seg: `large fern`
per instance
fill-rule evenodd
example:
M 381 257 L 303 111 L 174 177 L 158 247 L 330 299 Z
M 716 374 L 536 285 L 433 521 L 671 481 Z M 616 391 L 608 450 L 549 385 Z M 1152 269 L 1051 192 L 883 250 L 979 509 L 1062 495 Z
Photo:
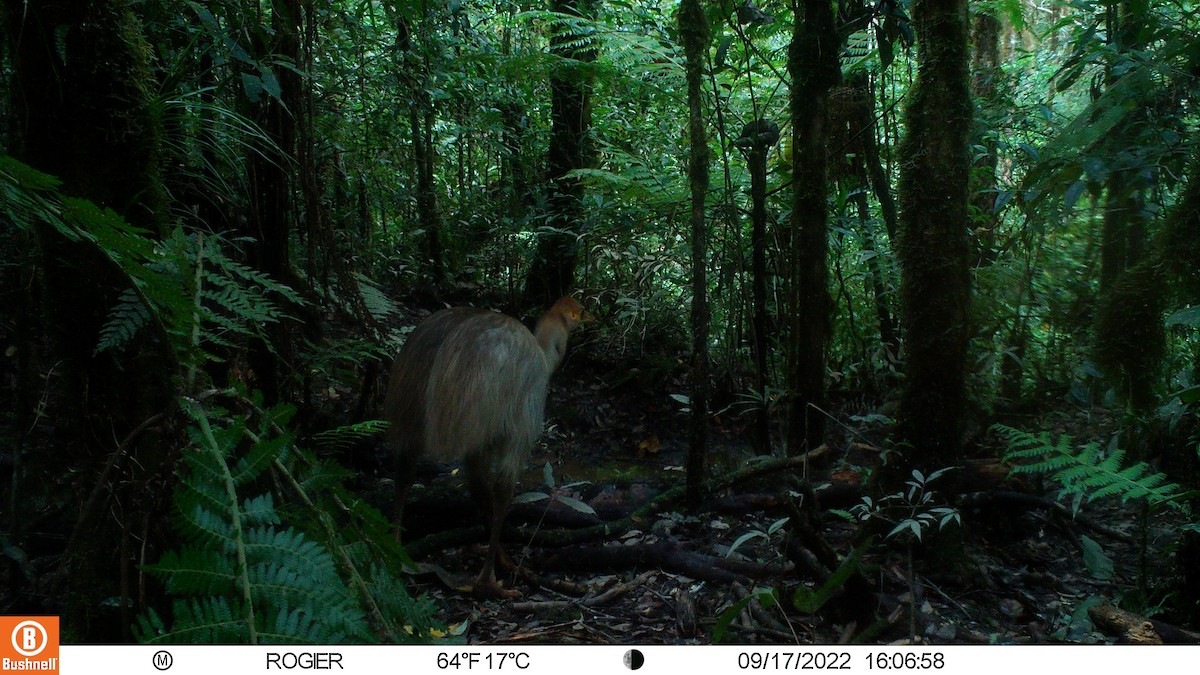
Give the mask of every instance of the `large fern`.
M 52 228 L 68 241 L 88 242 L 125 274 L 128 284 L 102 328 L 96 351 L 122 348 L 143 330 L 152 329 L 158 338 L 167 342 L 179 366 L 191 370 L 214 358 L 211 345 L 233 345 L 237 339 L 262 336 L 263 326 L 284 318 L 284 306 L 302 304 L 302 300 L 291 288 L 233 259 L 231 243 L 218 236 L 189 230 L 177 225 L 159 239 L 130 224 L 110 209 L 103 209 L 86 200 L 67 197 L 59 192 L 60 180 L 0 154 L 0 213 L 19 228 L 31 231 L 40 224 Z
M 185 543 L 145 568 L 173 598 L 168 620 L 152 608 L 138 619 L 135 633 L 141 642 L 183 643 L 355 643 L 427 639 L 430 634 L 429 603 L 412 599 L 392 570 L 399 570 L 403 561 L 387 533 L 388 526 L 382 516 L 340 488 L 345 472 L 332 465 L 322 464 L 294 446 L 292 435 L 284 430 L 293 411 L 286 406 L 249 417 L 208 410 L 196 401 L 184 401 L 193 424 L 174 501 L 174 525 Z M 282 511 L 276 507 L 276 493 L 266 487 L 276 486 L 302 508 Z
M 154 260 L 133 271 L 132 280 L 141 292 L 137 298 L 123 297 L 104 329 L 104 337 L 97 349 L 119 348 L 131 335 L 128 318 L 136 315 L 125 307 L 137 300 L 150 304 L 161 317 L 172 344 L 184 363 L 192 366 L 213 358 L 210 345 L 236 346 L 237 341 L 250 337 L 263 337 L 263 326 L 285 318 L 284 306 L 302 304 L 302 299 L 289 287 L 231 258 L 227 252 L 233 247 L 221 237 L 176 227 L 165 237 L 154 244 Z
M 1167 506 L 1186 513 L 1187 507 L 1179 485 L 1168 481 L 1164 473 L 1154 471 L 1146 462 L 1126 463 L 1124 450 L 1103 450 L 1097 442 L 1089 442 L 1077 447 L 1070 436 L 1061 434 L 1056 441 L 1052 441 L 1048 432 L 1031 433 L 999 424 L 992 427 L 1009 445 L 1003 460 L 1012 465 L 1013 473 L 1029 473 L 1046 475 L 1059 485 L 1061 497 L 1094 500 L 1115 495 L 1123 501 L 1144 501 L 1153 506 Z

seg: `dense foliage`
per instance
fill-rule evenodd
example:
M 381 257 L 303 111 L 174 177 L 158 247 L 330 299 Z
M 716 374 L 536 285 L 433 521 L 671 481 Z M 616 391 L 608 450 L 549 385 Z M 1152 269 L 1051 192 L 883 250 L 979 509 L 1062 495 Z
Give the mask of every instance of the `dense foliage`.
M 361 500 L 357 453 L 376 426 L 383 373 L 403 339 L 397 303 L 471 302 L 528 314 L 569 289 L 601 320 L 589 349 L 622 373 L 636 367 L 692 389 L 653 392 L 745 426 L 748 448 L 797 453 L 847 441 L 838 429 L 869 419 L 896 426 L 886 455 L 903 483 L 979 454 L 993 421 L 1012 461 L 1061 483 L 1061 500 L 1119 496 L 1180 517 L 1179 561 L 1200 560 L 1195 490 L 1200 481 L 1200 109 L 1200 10 L 1193 1 L 972 2 L 966 24 L 954 3 L 762 0 L 681 3 L 670 0 L 447 0 L 68 1 L 41 8 L 5 0 L 0 64 L 0 316 L 4 465 L 3 610 L 59 612 L 79 640 L 400 641 L 432 635 L 431 605 L 404 591 L 404 556 L 378 511 Z M 1041 432 L 1060 409 L 1104 410 L 1114 428 L 1076 449 Z M 1200 619 L 1200 573 L 1183 571 L 1169 609 Z M 876 467 L 858 467 L 883 494 L 898 488 Z M 63 559 L 65 578 L 38 565 L 48 558 Z

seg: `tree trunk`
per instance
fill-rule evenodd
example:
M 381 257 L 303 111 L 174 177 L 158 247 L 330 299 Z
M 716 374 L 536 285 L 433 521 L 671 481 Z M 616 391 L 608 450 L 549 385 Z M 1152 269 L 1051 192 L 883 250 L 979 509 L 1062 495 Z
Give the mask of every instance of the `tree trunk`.
M 8 2 L 15 119 L 13 155 L 37 169 L 62 178 L 62 192 L 114 209 L 131 223 L 157 234 L 165 208 L 158 165 L 161 124 L 150 108 L 153 85 L 148 61 L 149 49 L 127 1 L 86 2 L 79 0 L 52 4 Z M 125 373 L 110 353 L 95 354 L 100 329 L 127 283 L 120 271 L 89 243 L 71 243 L 44 229 L 38 236 L 43 257 L 44 309 L 56 356 L 63 359 L 62 419 L 99 424 L 102 428 L 90 429 L 87 423 L 62 425 L 76 458 L 90 457 L 95 439 L 118 437 L 144 420 L 150 407 L 158 406 L 169 387 L 168 375 L 159 367 L 134 368 Z
M 867 195 L 865 191 L 867 183 L 865 164 L 859 155 L 853 159 L 856 174 L 859 178 L 861 189 L 856 190 L 853 200 L 858 216 L 862 252 L 869 255 L 867 262 L 867 273 L 865 277 L 865 290 L 873 299 L 878 328 L 880 343 L 887 351 L 889 360 L 898 357 L 898 331 L 888 298 L 888 292 L 885 281 L 886 271 L 882 263 L 884 254 L 878 247 L 875 227 L 871 220 Z
M 1144 207 L 1144 192 L 1148 186 L 1142 177 L 1142 166 L 1116 166 L 1106 179 L 1106 201 L 1104 213 L 1101 250 L 1100 288 L 1102 292 L 1109 290 L 1122 272 L 1133 267 L 1140 260 L 1145 239 L 1146 213 Z M 1149 9 L 1148 0 L 1124 0 L 1119 5 L 1108 8 L 1107 25 L 1112 56 L 1106 72 L 1106 85 L 1110 87 L 1122 77 L 1113 71 L 1126 58 L 1126 54 L 1143 46 L 1142 32 Z M 1110 137 L 1116 145 L 1113 151 L 1127 150 L 1131 141 L 1126 139 L 1137 139 L 1136 127 L 1146 123 L 1144 111 L 1138 111 L 1114 130 Z
M 762 455 L 771 454 L 770 421 L 767 391 L 768 377 L 768 331 L 769 319 L 767 305 L 767 214 L 766 205 L 767 153 L 778 140 L 779 134 L 778 126 L 766 120 L 757 120 L 746 127 L 754 133 L 744 132 L 738 143 L 748 146 L 747 157 L 751 181 L 752 260 L 753 306 L 753 354 L 755 362 L 756 393 L 759 398 L 755 409 L 750 438 L 756 453 Z
M 701 88 L 710 37 L 710 30 L 704 10 L 699 0 L 682 0 L 679 12 L 679 22 L 686 58 L 686 72 L 689 127 L 690 154 L 688 171 L 691 195 L 692 283 L 691 329 L 693 338 L 691 360 L 692 394 L 690 402 L 691 412 L 687 474 L 687 502 L 692 509 L 698 507 L 702 498 L 701 487 L 707 478 L 706 459 L 706 435 L 708 416 L 708 363 L 709 311 L 707 303 L 707 236 L 705 210 L 709 181 L 708 169 L 709 153 L 702 108 Z
M 68 242 L 47 226 L 37 234 L 41 256 L 41 309 L 50 344 L 49 353 L 56 362 L 48 378 L 47 419 L 54 422 L 55 454 L 29 458 L 26 475 L 56 475 L 79 495 L 91 489 L 110 457 L 115 468 L 104 493 L 103 518 L 92 508 L 93 522 L 78 522 L 66 563 L 73 573 L 51 592 L 64 603 L 64 630 L 97 642 L 127 640 L 132 598 L 110 605 L 103 600 L 124 595 L 116 580 L 128 576 L 136 560 L 122 554 L 111 544 L 129 534 L 128 514 L 161 512 L 165 498 L 158 481 L 170 471 L 163 454 L 164 444 L 155 427 L 133 433 L 173 401 L 172 378 L 163 344 L 145 335 L 123 348 L 96 353 L 100 330 L 121 293 L 128 288 L 128 278 L 92 243 Z M 63 0 L 55 3 L 7 1 L 5 5 L 12 75 L 13 155 L 37 169 L 62 178 L 61 193 L 111 208 L 131 223 L 157 235 L 165 212 L 159 169 L 161 122 L 152 109 L 151 52 L 128 0 Z
M 1150 410 L 1157 399 L 1152 385 L 1159 380 L 1162 358 L 1166 351 L 1166 334 L 1164 328 L 1164 314 L 1171 309 L 1200 302 L 1200 239 L 1194 235 L 1200 228 L 1200 158 L 1194 158 L 1187 184 L 1178 203 L 1156 236 L 1151 252 L 1138 264 L 1122 273 L 1106 292 L 1101 293 L 1096 318 L 1096 333 L 1101 337 L 1096 346 L 1097 362 L 1117 384 L 1118 394 L 1136 410 Z
M 520 100 L 508 100 L 498 104 L 503 123 L 502 140 L 499 162 L 501 168 L 500 185 L 503 196 L 503 214 L 517 231 L 524 229 L 531 220 L 535 205 L 530 165 L 534 163 L 530 159 L 533 153 L 529 151 L 531 132 L 526 107 Z M 521 267 L 513 257 L 515 238 L 506 234 L 505 254 L 497 260 L 497 274 L 505 273 L 508 304 L 516 312 L 522 303 L 513 269 Z
M 418 223 L 424 233 L 424 254 L 428 281 L 435 286 L 445 278 L 440 212 L 438 208 L 434 171 L 435 163 L 432 145 L 432 133 L 433 115 L 428 95 L 421 84 L 414 83 L 413 99 L 409 113 L 410 128 L 415 167 L 417 192 L 416 196 Z
M 901 297 L 908 355 L 905 383 L 898 412 L 896 438 L 909 445 L 913 454 L 900 463 L 938 469 L 959 461 L 960 432 L 964 407 L 970 285 L 968 219 L 969 136 L 972 120 L 967 40 L 967 5 L 965 0 L 916 0 L 913 10 L 918 49 L 918 75 L 908 97 L 907 135 L 902 144 L 900 188 L 901 230 L 897 248 L 901 265 Z
M 798 454 L 820 446 L 824 436 L 824 425 L 826 349 L 831 333 L 831 302 L 827 285 L 827 229 L 826 122 L 828 93 L 840 79 L 838 36 L 835 30 L 833 4 L 826 0 L 797 0 L 794 4 L 795 20 L 788 62 L 792 85 L 790 94 L 793 137 L 793 205 L 790 223 L 790 337 L 788 343 L 788 453 Z
M 1108 292 L 1101 294 L 1096 318 L 1098 335 L 1110 336 L 1097 344 L 1097 362 L 1118 382 L 1119 392 L 1135 410 L 1150 410 L 1157 401 L 1152 383 L 1161 381 L 1162 358 L 1166 351 L 1165 315 L 1177 309 L 1200 304 L 1200 237 L 1195 236 L 1200 230 L 1200 153 L 1194 152 L 1186 184 L 1177 203 L 1155 236 L 1153 245 L 1144 260 L 1120 275 Z M 1177 563 L 1183 588 L 1191 592 L 1187 597 L 1195 597 L 1200 585 L 1200 538 L 1195 532 L 1182 532 Z M 1184 479 L 1194 485 L 1200 471 L 1200 459 L 1187 444 L 1180 444 L 1180 450 L 1185 456 L 1164 458 L 1167 464 L 1178 468 Z M 1189 500 L 1193 509 L 1200 507 L 1200 497 Z M 1192 617 L 1200 610 L 1192 609 Z
M 289 255 L 290 236 L 296 215 L 289 169 L 296 155 L 297 117 L 302 105 L 300 75 L 292 69 L 281 67 L 274 70 L 279 86 L 279 98 L 260 92 L 256 100 L 249 101 L 252 117 L 270 138 L 279 152 L 278 156 L 269 156 L 264 152 L 250 152 L 247 159 L 250 206 L 249 235 L 253 240 L 249 247 L 248 256 L 251 266 L 286 284 L 297 286 Z M 302 14 L 300 0 L 272 0 L 272 25 L 269 33 L 265 27 L 256 27 L 256 54 L 258 59 L 265 62 L 278 56 L 300 64 L 300 33 Z M 267 340 L 271 343 L 252 346 L 248 359 L 267 404 L 280 400 L 283 391 L 279 370 L 281 365 L 290 363 L 292 350 L 290 333 L 280 322 L 267 327 Z
M 578 236 L 582 230 L 582 186 L 568 172 L 590 166 L 592 152 L 587 137 L 590 130 L 592 81 L 590 66 L 596 55 L 594 48 L 588 44 L 575 44 L 579 36 L 555 36 L 551 41 L 551 52 L 562 57 L 551 77 L 551 133 L 547 158 L 548 212 L 545 221 L 547 228 L 540 231 L 537 248 L 526 283 L 525 300 L 529 306 L 546 306 L 572 290 L 578 257 Z M 551 0 L 551 11 L 585 18 L 591 13 L 591 0 Z

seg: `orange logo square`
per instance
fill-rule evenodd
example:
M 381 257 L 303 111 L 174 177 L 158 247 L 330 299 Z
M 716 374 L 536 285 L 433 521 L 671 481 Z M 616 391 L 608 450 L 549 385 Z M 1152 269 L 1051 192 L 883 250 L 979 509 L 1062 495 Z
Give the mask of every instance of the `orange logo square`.
M 37 672 L 55 674 L 59 672 L 59 616 L 0 616 L 0 674 Z

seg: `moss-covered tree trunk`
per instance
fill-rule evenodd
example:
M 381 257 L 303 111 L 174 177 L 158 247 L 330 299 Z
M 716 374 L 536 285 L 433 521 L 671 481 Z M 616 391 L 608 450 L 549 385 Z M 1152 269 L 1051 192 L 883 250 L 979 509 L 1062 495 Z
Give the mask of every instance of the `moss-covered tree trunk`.
M 580 44 L 581 36 L 557 35 L 551 39 L 551 52 L 561 57 L 551 77 L 551 129 L 546 168 L 548 191 L 548 212 L 545 218 L 546 228 L 539 233 L 537 248 L 526 283 L 525 300 L 528 305 L 541 307 L 570 292 L 574 284 L 578 255 L 578 236 L 581 232 L 583 188 L 578 181 L 568 176 L 571 171 L 590 166 L 592 153 L 588 137 L 591 124 L 592 64 L 596 55 L 591 44 Z M 594 0 L 551 0 L 551 10 L 568 16 L 589 17 Z
M 1122 273 L 1100 297 L 1096 320 L 1097 343 L 1096 348 L 1097 361 L 1117 384 L 1118 393 L 1137 410 L 1150 410 L 1157 400 L 1153 385 L 1160 380 L 1161 361 L 1166 351 L 1164 316 L 1167 310 L 1200 303 L 1200 236 L 1200 179 L 1193 173 L 1179 203 L 1156 236 L 1150 252 L 1140 263 Z M 1200 171 L 1200 161 L 1194 161 L 1192 172 Z
M 429 92 L 430 82 L 429 45 L 423 44 L 427 37 L 423 34 L 430 30 L 432 21 L 427 2 L 421 2 L 422 16 L 419 29 L 423 35 L 418 41 L 421 45 L 410 55 L 413 72 L 410 81 L 410 128 L 415 168 L 417 213 L 420 226 L 424 231 L 424 255 L 430 281 L 436 284 L 445 278 L 444 246 L 441 213 L 438 206 L 435 178 L 436 157 L 433 133 L 434 116 L 433 103 Z
M 835 27 L 833 4 L 827 0 L 798 0 L 793 3 L 795 18 L 792 40 L 789 49 L 788 68 L 792 81 L 790 96 L 793 140 L 793 194 L 789 259 L 790 266 L 788 364 L 787 448 L 789 453 L 797 454 L 819 446 L 824 438 L 826 348 L 831 334 L 831 302 L 827 285 L 827 217 L 826 124 L 828 94 L 840 79 L 839 40 Z
M 1166 350 L 1165 317 L 1175 310 L 1200 304 L 1200 214 L 1200 156 L 1194 155 L 1187 183 L 1180 200 L 1157 233 L 1145 259 L 1119 276 L 1101 297 L 1096 318 L 1098 335 L 1108 336 L 1097 344 L 1097 360 L 1118 384 L 1121 393 L 1136 410 L 1150 410 L 1157 400 L 1153 385 L 1161 380 L 1162 360 Z M 1200 537 L 1193 532 L 1182 532 L 1178 558 L 1183 598 L 1200 597 Z M 1195 456 L 1194 443 L 1182 442 L 1177 445 L 1182 456 L 1160 458 L 1169 466 L 1184 469 L 1180 479 L 1194 486 L 1200 478 L 1200 458 Z M 1200 505 L 1200 499 L 1192 498 L 1192 509 Z M 1194 618 L 1200 611 L 1193 607 L 1189 611 Z
M 513 100 L 498 104 L 503 122 L 501 157 L 498 162 L 501 168 L 500 184 L 504 194 L 503 213 L 513 223 L 528 222 L 534 205 L 534 195 L 531 189 L 532 181 L 530 140 L 532 136 L 529 117 L 524 102 Z M 519 305 L 513 274 L 506 274 L 509 302 L 514 306 Z M 504 260 L 502 266 L 508 268 L 517 267 L 515 260 Z
M 172 404 L 172 374 L 158 342 L 142 336 L 124 349 L 96 352 L 100 330 L 121 294 L 129 288 L 128 280 L 93 244 L 66 241 L 48 227 L 39 233 L 42 322 L 48 332 L 46 418 L 53 426 L 53 454 L 30 458 L 29 474 L 60 476 L 64 499 L 83 499 L 89 492 L 102 496 L 80 515 L 64 558 L 70 573 L 51 594 L 65 605 L 65 629 L 84 640 L 100 642 L 127 638 L 131 604 L 102 602 L 111 597 L 131 599 L 135 560 L 127 547 L 114 547 L 116 540 L 144 546 L 136 538 L 146 523 L 138 514 L 161 512 L 165 493 L 159 481 L 168 470 L 153 420 Z M 107 206 L 153 235 L 161 228 L 164 205 L 158 162 L 161 124 L 152 107 L 151 52 L 128 0 L 70 0 L 30 3 L 8 0 L 4 7 L 14 96 L 11 152 L 22 161 L 62 179 L 62 193 Z M 108 484 L 95 485 L 109 461 Z
M 967 0 L 916 0 L 913 9 L 917 46 L 918 73 L 906 109 L 907 134 L 900 147 L 900 229 L 897 249 L 901 267 L 901 299 L 908 357 L 896 428 L 897 440 L 911 445 L 905 464 L 941 468 L 959 461 L 960 432 L 964 408 L 970 286 L 968 220 L 969 137 L 973 113 L 970 92 L 967 11 Z
M 840 187 L 842 193 L 850 194 L 858 216 L 862 251 L 866 255 L 867 271 L 864 280 L 865 292 L 873 298 L 880 343 L 890 363 L 899 358 L 900 339 L 899 327 L 893 303 L 890 256 L 887 246 L 882 246 L 874 223 L 871 218 L 868 195 L 873 189 L 889 240 L 894 241 L 897 217 L 890 181 L 880 159 L 875 111 L 875 98 L 869 73 L 863 69 L 855 69 L 834 93 L 832 139 L 841 154 L 834 160 L 848 164 L 836 180 L 849 179 L 853 183 Z M 874 18 L 874 10 L 867 8 L 863 0 L 839 0 L 840 32 L 844 45 L 852 33 L 869 29 Z
M 445 279 L 444 247 L 441 211 L 438 204 L 435 177 L 436 160 L 433 145 L 433 126 L 435 118 L 429 90 L 430 80 L 429 46 L 427 42 L 432 19 L 428 2 L 423 1 L 406 7 L 388 5 L 389 15 L 396 27 L 395 49 L 397 74 L 403 90 L 400 95 L 408 99 L 407 121 L 412 158 L 410 169 L 409 182 L 414 188 L 417 224 L 424 234 L 421 244 L 421 253 L 426 281 L 434 286 Z
M 971 80 L 972 95 L 978 106 L 972 144 L 978 149 L 972 165 L 970 206 L 975 262 L 979 265 L 991 265 L 997 258 L 997 230 L 999 223 L 995 207 L 998 190 L 999 154 L 995 127 L 1008 112 L 1002 99 L 1000 40 L 1002 25 L 993 7 L 980 5 L 973 8 Z M 1021 397 L 1024 374 L 1023 367 L 1029 327 L 1026 313 L 1021 311 L 1019 301 L 1006 334 L 1005 350 L 1000 362 L 1000 398 L 1013 403 Z M 1022 297 L 1027 291 L 1028 286 L 1023 284 L 1017 294 Z
M 688 169 L 691 203 L 692 293 L 691 322 L 692 336 L 691 373 L 693 379 L 687 472 L 687 503 L 693 508 L 698 506 L 703 496 L 701 487 L 707 476 L 706 461 L 707 449 L 706 445 L 708 413 L 709 315 L 707 300 L 707 236 L 705 208 L 709 183 L 708 164 L 709 159 L 708 142 L 703 115 L 701 89 L 710 36 L 710 31 L 705 12 L 699 0 L 683 0 L 679 12 L 679 23 L 686 59 L 689 147 L 689 164 Z

